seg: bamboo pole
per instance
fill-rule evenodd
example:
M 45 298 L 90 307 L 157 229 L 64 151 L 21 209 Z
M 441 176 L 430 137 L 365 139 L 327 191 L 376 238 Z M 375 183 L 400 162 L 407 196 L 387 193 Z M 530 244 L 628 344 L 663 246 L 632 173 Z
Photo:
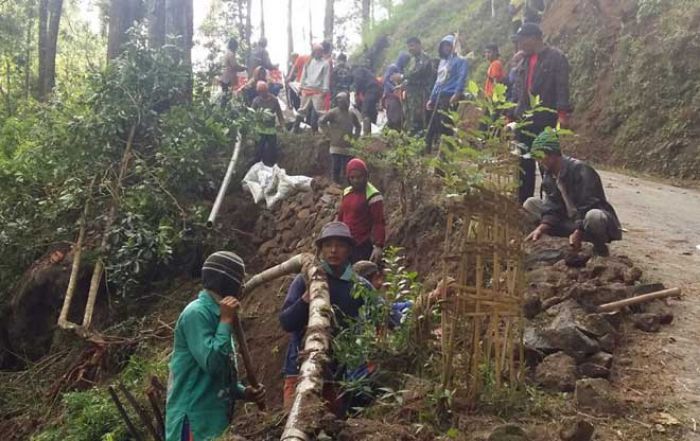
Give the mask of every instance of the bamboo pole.
M 81 262 L 83 245 L 86 229 L 87 218 L 89 213 L 89 205 L 95 178 L 93 178 L 88 189 L 88 197 L 86 200 L 82 216 L 80 220 L 80 225 L 78 238 L 75 244 L 75 249 L 69 281 L 61 311 L 58 321 L 58 326 L 64 329 L 72 329 L 79 326 L 68 321 L 68 316 L 73 297 L 77 284 Z
M 135 123 L 131 128 L 127 141 L 126 147 L 123 155 L 117 180 L 114 190 L 113 200 L 106 220 L 99 250 L 99 255 L 92 274 L 82 327 L 86 330 L 90 328 L 92 321 L 96 299 L 102 277 L 104 270 L 104 262 L 103 257 L 108 245 L 108 237 L 109 231 L 116 220 L 118 201 L 117 193 L 128 168 L 128 164 L 130 160 L 133 143 L 138 123 Z
M 246 283 L 243 293 L 243 297 L 257 288 L 257 287 L 280 277 L 301 272 L 303 267 L 311 264 L 315 257 L 309 253 L 304 253 L 295 256 L 280 264 L 265 270 L 249 279 Z
M 681 295 L 681 288 L 672 288 L 651 293 L 641 295 L 634 297 L 601 305 L 597 307 L 597 312 L 608 312 L 617 310 L 624 307 L 646 302 L 658 299 L 670 297 L 677 297 Z
M 331 326 L 333 315 L 327 278 L 325 272 L 320 266 L 313 264 L 305 271 L 310 282 L 309 287 L 310 297 L 308 326 L 303 352 L 306 356 L 301 365 L 294 400 L 281 439 L 283 441 L 309 441 L 314 431 L 312 424 L 319 421 L 324 408 L 322 401 L 323 377 L 324 369 L 329 359 L 329 352 L 331 341 Z

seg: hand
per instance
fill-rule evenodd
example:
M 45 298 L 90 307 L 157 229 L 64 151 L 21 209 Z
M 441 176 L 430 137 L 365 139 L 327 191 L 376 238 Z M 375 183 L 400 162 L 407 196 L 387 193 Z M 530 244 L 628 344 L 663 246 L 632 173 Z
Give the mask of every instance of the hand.
M 251 386 L 247 386 L 244 391 L 244 400 L 247 401 L 256 403 L 260 406 L 264 405 L 265 401 L 265 397 L 266 391 L 264 386 L 261 384 L 256 388 Z
M 303 295 L 302 298 L 303 301 L 307 303 L 311 302 L 310 301 L 310 291 L 308 290 L 306 290 Z
M 220 308 L 220 322 L 225 323 L 232 324 L 235 318 L 236 311 L 240 306 L 240 302 L 234 297 L 229 296 L 222 299 L 219 304 Z
M 383 254 L 383 248 L 379 246 L 375 245 L 373 248 L 370 258 L 370 262 L 371 261 L 378 264 L 382 260 Z
M 573 249 L 573 250 L 577 252 L 580 251 L 582 243 L 583 234 L 582 230 L 578 229 L 577 228 L 569 237 L 569 242 Z
M 541 224 L 527 236 L 526 241 L 531 241 L 535 242 L 539 240 L 543 234 L 545 234 L 548 228 L 547 228 L 545 224 Z
M 426 103 L 426 110 L 431 111 L 433 110 L 434 106 L 433 102 L 434 101 L 430 100 Z

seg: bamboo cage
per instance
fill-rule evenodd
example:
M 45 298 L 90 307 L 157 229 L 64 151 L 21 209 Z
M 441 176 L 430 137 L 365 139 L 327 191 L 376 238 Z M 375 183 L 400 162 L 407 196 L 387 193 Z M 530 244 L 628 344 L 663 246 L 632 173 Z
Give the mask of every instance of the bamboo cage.
M 475 188 L 467 194 L 448 198 L 447 207 L 448 213 L 443 261 L 444 274 L 457 280 L 454 292 L 445 303 L 441 313 L 442 338 L 441 381 L 445 390 L 455 390 L 457 395 L 475 405 L 485 387 L 497 390 L 520 385 L 524 374 L 522 341 L 524 321 L 522 313 L 523 294 L 522 235 L 519 225 L 519 207 L 513 194 L 517 168 L 513 160 L 509 165 L 499 162 L 488 174 L 481 187 Z

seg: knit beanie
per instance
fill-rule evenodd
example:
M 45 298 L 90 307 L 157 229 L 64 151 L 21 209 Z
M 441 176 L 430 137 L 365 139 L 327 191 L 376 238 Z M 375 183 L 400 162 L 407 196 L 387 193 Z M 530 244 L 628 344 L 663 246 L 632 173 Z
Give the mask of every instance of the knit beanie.
M 210 290 L 224 296 L 237 296 L 241 294 L 245 272 L 245 267 L 244 262 L 236 253 L 225 251 L 219 251 L 210 255 L 203 264 L 202 271 L 202 284 L 205 289 Z
M 346 167 L 346 175 L 350 175 L 351 171 L 358 170 L 362 171 L 366 174 L 370 173 L 369 172 L 368 168 L 365 162 L 362 160 L 358 158 L 353 158 L 353 159 L 349 161 Z
M 561 154 L 561 148 L 558 134 L 555 130 L 547 129 L 539 134 L 533 142 L 530 152 L 533 157 L 542 156 L 546 154 Z

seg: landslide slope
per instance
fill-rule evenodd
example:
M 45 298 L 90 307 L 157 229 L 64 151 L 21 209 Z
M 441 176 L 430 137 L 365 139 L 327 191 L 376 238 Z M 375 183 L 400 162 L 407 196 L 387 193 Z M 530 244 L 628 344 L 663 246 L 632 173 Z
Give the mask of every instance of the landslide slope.
M 567 54 L 571 65 L 571 95 L 576 108 L 574 127 L 579 136 L 574 145 L 568 147 L 579 156 L 670 177 L 700 179 L 700 3 L 696 0 L 558 0 L 549 2 L 542 24 L 548 43 L 561 49 Z M 371 40 L 381 35 L 389 36 L 390 44 L 383 59 L 386 65 L 403 48 L 405 39 L 415 33 L 422 38 L 431 55 L 435 55 L 437 42 L 446 33 L 459 32 L 463 54 L 468 54 L 472 67 L 470 77 L 480 83 L 485 77 L 486 63 L 479 54 L 485 43 L 493 41 L 501 45 L 504 60 L 509 60 L 514 48 L 510 41 L 511 28 L 505 1 L 496 3 L 496 16 L 492 19 L 490 2 L 472 0 L 464 2 L 445 0 L 407 0 L 395 12 L 391 19 L 378 24 L 366 38 Z

